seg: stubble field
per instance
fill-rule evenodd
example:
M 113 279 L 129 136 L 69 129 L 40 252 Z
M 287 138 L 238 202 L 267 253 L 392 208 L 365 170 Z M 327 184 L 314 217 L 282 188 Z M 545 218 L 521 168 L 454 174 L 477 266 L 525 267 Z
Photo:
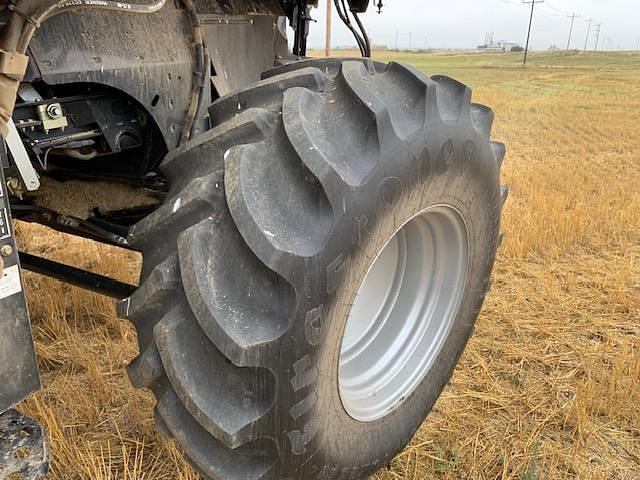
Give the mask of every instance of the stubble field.
M 579 479 L 640 480 L 640 54 L 534 54 L 526 71 L 519 67 L 517 55 L 459 55 L 378 52 L 376 59 L 407 62 L 430 74 L 446 73 L 474 87 L 474 101 L 492 106 L 496 113 L 493 138 L 507 143 L 508 153 L 503 169 L 503 182 L 511 187 L 503 225 L 505 240 L 498 256 L 492 289 L 479 318 L 476 331 L 447 389 L 409 447 L 373 478 L 377 480 L 458 479 Z M 116 317 L 111 300 L 31 274 L 25 275 L 44 389 L 20 407 L 43 422 L 50 434 L 53 452 L 51 479 L 146 480 L 197 479 L 171 442 L 165 442 L 153 427 L 151 395 L 131 388 L 123 368 L 137 354 L 134 329 Z M 139 259 L 135 255 L 55 233 L 38 226 L 19 225 L 19 240 L 23 249 L 135 283 Z

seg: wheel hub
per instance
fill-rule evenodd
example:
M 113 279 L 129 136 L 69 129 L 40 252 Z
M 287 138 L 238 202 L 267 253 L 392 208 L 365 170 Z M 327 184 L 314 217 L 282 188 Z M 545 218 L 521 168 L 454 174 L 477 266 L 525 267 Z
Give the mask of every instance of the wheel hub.
M 460 214 L 451 206 L 440 205 L 424 210 L 405 223 L 387 242 L 371 264 L 360 286 L 349 314 L 342 341 L 339 365 L 339 391 L 344 408 L 351 417 L 359 421 L 368 422 L 382 418 L 398 407 L 418 386 L 432 367 L 450 332 L 458 312 L 468 272 L 468 235 L 466 226 Z

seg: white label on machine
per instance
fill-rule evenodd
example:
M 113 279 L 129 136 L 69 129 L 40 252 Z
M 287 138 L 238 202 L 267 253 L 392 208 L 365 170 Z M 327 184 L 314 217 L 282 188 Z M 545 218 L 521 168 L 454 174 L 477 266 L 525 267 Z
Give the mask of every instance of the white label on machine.
M 2 240 L 10 237 L 11 235 L 9 218 L 8 217 L 8 212 L 6 208 L 2 208 L 0 211 L 0 240 Z
M 2 277 L 0 279 L 0 299 L 3 299 L 14 294 L 18 293 L 22 291 L 19 269 L 18 265 L 13 265 L 13 266 L 5 268 L 2 273 Z

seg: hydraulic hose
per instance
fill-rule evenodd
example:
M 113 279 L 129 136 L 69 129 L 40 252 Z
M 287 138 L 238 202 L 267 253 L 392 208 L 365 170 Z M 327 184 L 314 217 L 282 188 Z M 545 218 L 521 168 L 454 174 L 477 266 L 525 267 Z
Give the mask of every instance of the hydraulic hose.
M 361 53 L 363 57 L 371 57 L 369 40 L 363 25 L 357 15 L 358 14 L 353 14 L 362 33 L 362 37 L 360 34 L 350 21 L 349 16 L 349 12 L 345 0 L 334 0 L 335 5 L 338 15 L 347 28 L 351 31 L 355 38 Z
M 195 6 L 192 0 L 181 0 L 182 3 L 190 19 L 192 26 L 195 64 L 193 74 L 192 86 L 189 106 L 183 122 L 179 146 L 189 141 L 200 104 L 200 100 L 203 96 L 206 76 L 205 73 L 207 53 L 205 48 L 203 32 L 200 23 Z
M 364 43 L 364 48 L 365 52 L 363 56 L 371 58 L 371 46 L 370 41 L 363 23 L 356 12 L 353 15 L 357 23 L 359 28 L 362 33 L 362 39 Z

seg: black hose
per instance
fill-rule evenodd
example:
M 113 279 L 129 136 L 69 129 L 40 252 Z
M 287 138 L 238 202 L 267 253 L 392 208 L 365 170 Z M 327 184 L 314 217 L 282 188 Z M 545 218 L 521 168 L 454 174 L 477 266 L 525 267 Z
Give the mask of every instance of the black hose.
M 365 28 L 358 15 L 358 14 L 354 13 L 353 15 L 357 23 L 359 28 L 362 33 L 362 38 L 364 42 L 364 51 L 365 49 L 364 56 L 367 57 L 371 57 L 371 47 L 370 40 L 368 36 Z
M 351 21 L 349 15 L 349 9 L 347 6 L 346 0 L 340 0 L 341 4 L 341 10 L 342 14 L 340 15 L 341 19 L 346 22 L 346 26 L 350 29 L 355 37 L 362 55 L 365 56 L 365 46 L 364 42 L 362 38 L 356 30 Z
M 351 22 L 348 16 L 348 11 L 345 4 L 344 0 L 334 0 L 335 7 L 340 18 L 345 25 L 352 33 L 355 38 L 362 56 L 365 56 L 365 45 L 364 41 L 359 34 Z
M 206 77 L 207 76 L 203 75 L 199 93 L 198 104 L 195 117 L 196 119 L 199 118 L 199 113 L 201 112 L 204 105 L 205 95 L 205 87 L 207 86 Z M 204 52 L 204 65 L 209 65 L 210 59 L 210 54 L 208 49 L 205 45 Z M 190 136 L 192 136 L 194 132 L 195 126 L 195 121 L 191 128 Z M 212 102 L 215 99 L 211 99 Z

